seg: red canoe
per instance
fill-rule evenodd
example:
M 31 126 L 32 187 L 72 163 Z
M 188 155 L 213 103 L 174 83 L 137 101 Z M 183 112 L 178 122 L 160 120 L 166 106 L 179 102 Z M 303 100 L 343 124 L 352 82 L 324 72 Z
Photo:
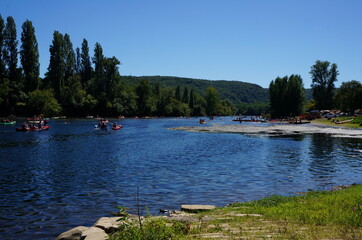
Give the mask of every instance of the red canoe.
M 16 131 L 22 132 L 31 131 L 38 131 L 49 130 L 49 126 L 42 126 L 41 128 L 37 127 L 24 127 L 26 128 L 20 127 L 18 127 L 17 126 Z

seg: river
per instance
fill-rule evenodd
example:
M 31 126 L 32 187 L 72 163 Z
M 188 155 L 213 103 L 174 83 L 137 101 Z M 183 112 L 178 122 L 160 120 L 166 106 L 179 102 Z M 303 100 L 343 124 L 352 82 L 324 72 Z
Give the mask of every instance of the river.
M 293 136 L 272 136 L 176 131 L 169 128 L 184 126 L 199 126 L 197 119 L 173 118 L 160 119 L 131 119 L 117 120 L 125 127 L 119 131 L 107 130 L 108 131 L 94 129 L 95 120 L 68 119 L 64 120 L 50 120 L 50 131 L 32 132 L 15 132 L 15 126 L 0 126 L 0 239 L 54 239 L 61 233 L 79 225 L 90 226 L 100 217 L 109 216 L 120 206 L 134 208 L 138 187 L 140 203 L 153 214 L 158 214 L 158 209 L 180 209 L 180 204 L 210 204 L 221 206 L 237 201 L 253 200 L 274 194 L 287 195 L 310 190 L 326 190 L 335 185 L 361 183 L 362 161 L 362 139 L 340 138 L 333 138 L 323 134 L 304 134 Z M 205 124 L 239 124 L 226 117 L 209 121 Z M 240 123 L 246 126 L 267 123 Z

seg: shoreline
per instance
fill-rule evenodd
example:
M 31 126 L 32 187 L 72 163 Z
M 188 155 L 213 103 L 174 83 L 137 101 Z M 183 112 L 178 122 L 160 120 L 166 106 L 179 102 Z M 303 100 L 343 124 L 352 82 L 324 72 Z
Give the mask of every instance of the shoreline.
M 337 127 L 325 125 L 318 123 L 303 124 L 299 125 L 298 124 L 280 123 L 270 123 L 266 126 L 261 124 L 260 126 L 254 125 L 220 125 L 214 124 L 211 126 L 188 126 L 172 128 L 171 129 L 175 130 L 193 132 L 223 133 L 233 133 L 249 135 L 257 135 L 280 136 L 289 136 L 305 134 L 327 134 L 332 137 L 349 138 L 357 138 L 362 139 L 362 130 L 344 127 Z
M 285 223 L 292 225 L 291 232 L 294 233 L 296 229 L 305 234 L 303 238 L 309 236 L 308 229 L 311 224 L 315 235 L 315 224 L 313 218 L 307 222 L 300 221 L 295 222 L 284 220 L 284 223 L 277 219 L 282 216 L 274 212 L 276 218 L 268 217 L 267 208 L 291 208 L 299 210 L 293 213 L 303 217 L 303 221 L 308 220 L 301 212 L 308 211 L 309 216 L 317 212 L 313 206 L 309 209 L 304 208 L 297 199 L 303 199 L 304 202 L 309 200 L 308 195 L 313 196 L 313 200 L 308 203 L 316 202 L 314 193 L 319 194 L 315 191 L 297 193 L 293 196 L 282 197 L 278 196 L 271 196 L 262 198 L 251 202 L 258 203 L 252 206 L 248 205 L 249 202 L 235 202 L 222 207 L 218 207 L 211 205 L 181 205 L 181 210 L 176 210 L 168 211 L 168 215 L 143 216 L 130 214 L 126 213 L 120 216 L 106 217 L 101 217 L 90 227 L 78 226 L 59 234 L 56 240 L 62 240 L 71 239 L 75 240 L 86 239 L 122 239 L 116 236 L 123 231 L 130 235 L 138 233 L 134 231 L 128 232 L 128 228 L 140 229 L 140 224 L 146 226 L 148 222 L 156 221 L 157 222 L 163 221 L 172 227 L 176 222 L 185 224 L 188 230 L 197 229 L 201 230 L 201 224 L 208 226 L 202 231 L 194 233 L 190 231 L 183 232 L 180 236 L 193 238 L 193 236 L 199 236 L 209 237 L 215 235 L 220 236 L 224 239 L 234 239 L 233 233 L 243 234 L 236 230 L 241 226 L 246 227 L 250 227 L 251 233 L 262 236 L 271 236 L 277 233 L 281 235 L 280 226 L 286 227 Z M 355 184 L 347 185 L 334 186 L 329 190 L 321 191 L 328 195 L 338 192 L 345 195 L 345 198 L 350 198 L 347 192 L 351 187 L 360 188 L 361 185 Z M 221 220 L 225 221 L 230 223 L 221 225 L 211 233 L 207 230 L 215 226 L 215 221 Z M 350 202 L 345 204 L 353 210 L 360 209 L 360 206 Z M 322 237 L 328 236 L 324 230 L 325 226 L 320 225 L 318 230 Z M 280 227 L 267 229 L 268 234 L 265 233 L 266 226 L 271 223 Z M 317 197 L 327 203 L 331 202 L 324 200 L 329 197 L 321 193 Z M 294 206 L 282 205 L 288 201 L 298 203 L 297 207 Z M 262 205 L 269 199 L 273 199 L 273 205 Z M 340 224 L 337 220 L 327 219 L 336 226 Z M 161 225 L 156 225 L 152 224 L 149 229 L 155 230 L 155 226 L 158 226 L 158 231 Z M 261 226 L 258 230 L 254 227 L 257 222 Z M 246 225 L 247 220 L 252 220 L 250 226 Z M 264 207 L 264 212 L 260 211 L 260 207 Z M 285 236 L 289 237 L 289 233 L 284 232 Z M 332 209 L 338 212 L 334 205 Z M 355 228 L 349 226 L 350 231 Z M 345 202 L 342 198 L 336 199 Z M 230 228 L 235 230 L 230 232 Z M 319 207 L 318 211 L 323 210 Z M 358 232 L 358 226 L 355 230 Z M 339 234 L 338 231 L 333 234 Z M 323 208 L 329 207 L 325 205 Z

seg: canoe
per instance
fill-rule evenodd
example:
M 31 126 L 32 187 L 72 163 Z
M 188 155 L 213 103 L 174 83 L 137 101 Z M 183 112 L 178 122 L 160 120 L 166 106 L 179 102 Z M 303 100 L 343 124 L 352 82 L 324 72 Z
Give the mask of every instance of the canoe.
M 355 119 L 348 119 L 350 120 L 340 121 L 335 121 L 335 124 L 342 124 L 350 122 L 354 120 Z
M 34 131 L 38 131 L 49 130 L 49 126 L 42 126 L 41 128 L 33 126 L 34 127 L 28 127 L 24 128 L 22 127 L 18 127 L 17 126 L 16 131 L 21 132 Z
M 16 124 L 16 121 L 11 121 L 9 122 L 0 122 L 0 124 L 5 125 L 9 125 Z

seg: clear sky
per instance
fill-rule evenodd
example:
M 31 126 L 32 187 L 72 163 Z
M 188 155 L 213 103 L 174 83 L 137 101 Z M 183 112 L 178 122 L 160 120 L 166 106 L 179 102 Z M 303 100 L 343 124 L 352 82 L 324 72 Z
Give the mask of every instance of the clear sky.
M 68 33 L 75 48 L 81 46 L 83 38 L 88 40 L 91 57 L 96 42 L 101 43 L 105 57 L 117 57 L 122 63 L 120 70 L 121 75 L 132 75 L 137 76 L 156 75 L 186 77 L 213 80 L 235 80 L 254 83 L 266 87 L 278 76 L 301 74 L 306 88 L 310 87 L 311 81 L 309 71 L 316 60 L 325 60 L 338 65 L 339 74 L 337 86 L 343 81 L 362 80 L 362 0 L 143 0 L 0 0 L 0 13 L 6 22 L 7 16 L 13 16 L 17 25 L 20 46 L 21 25 L 27 19 L 33 22 L 39 46 L 41 71 L 43 77 L 49 63 L 49 50 L 55 29 L 63 34 Z

